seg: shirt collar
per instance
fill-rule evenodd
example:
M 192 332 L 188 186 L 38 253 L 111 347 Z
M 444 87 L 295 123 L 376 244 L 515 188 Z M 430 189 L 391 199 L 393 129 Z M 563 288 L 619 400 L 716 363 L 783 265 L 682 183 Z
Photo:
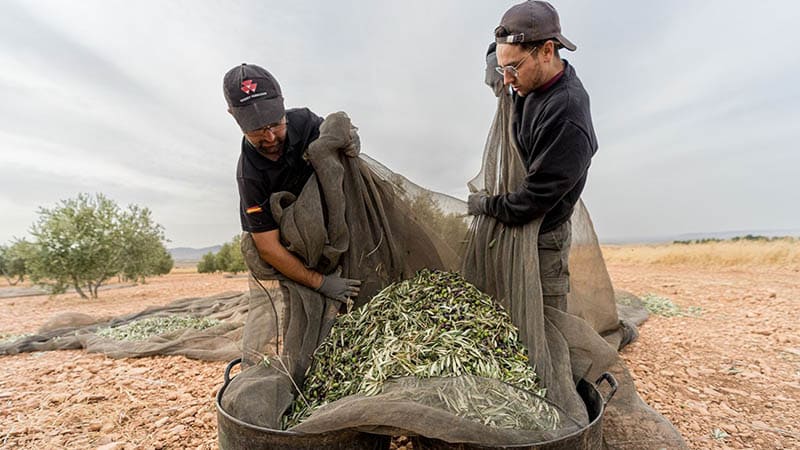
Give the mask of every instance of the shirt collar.
M 550 80 L 543 85 L 533 91 L 538 94 L 543 93 L 550 89 L 554 85 L 564 76 L 568 69 L 570 69 L 569 65 L 566 59 L 564 59 L 564 68 L 550 79 Z

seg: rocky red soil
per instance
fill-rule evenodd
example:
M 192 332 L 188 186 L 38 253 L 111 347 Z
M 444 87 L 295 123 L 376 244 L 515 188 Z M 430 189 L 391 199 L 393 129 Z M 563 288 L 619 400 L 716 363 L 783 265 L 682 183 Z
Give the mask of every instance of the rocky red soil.
M 623 352 L 644 399 L 673 422 L 694 449 L 733 448 L 779 449 L 800 448 L 800 334 L 797 321 L 800 302 L 800 274 L 796 269 L 756 268 L 703 269 L 699 268 L 631 265 L 616 264 L 608 267 L 615 287 L 628 290 L 640 295 L 651 293 L 668 298 L 681 307 L 700 307 L 703 311 L 696 317 L 652 317 L 640 328 L 641 338 Z
M 671 420 L 694 449 L 752 448 L 800 448 L 800 334 L 797 330 L 797 308 L 800 297 L 800 273 L 791 269 L 723 269 L 615 264 L 608 267 L 616 287 L 640 295 L 651 293 L 668 298 L 684 308 L 695 306 L 703 309 L 697 317 L 652 317 L 640 328 L 640 339 L 623 352 L 645 400 Z M 158 357 L 116 360 L 80 351 L 58 351 L 0 357 L 0 448 L 105 448 L 216 448 L 216 418 L 212 399 L 221 383 L 224 362 L 193 361 L 182 357 Z M 180 273 L 150 280 L 147 284 L 103 291 L 99 300 L 85 301 L 74 294 L 0 299 L 0 335 L 32 332 L 56 312 L 77 311 L 97 316 L 120 315 L 184 297 L 205 296 L 226 291 L 244 291 L 248 285 L 245 278 Z

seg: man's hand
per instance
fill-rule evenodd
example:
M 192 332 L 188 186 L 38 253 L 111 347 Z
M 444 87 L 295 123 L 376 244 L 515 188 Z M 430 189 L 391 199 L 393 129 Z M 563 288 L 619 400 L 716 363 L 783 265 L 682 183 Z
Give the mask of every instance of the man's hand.
M 487 206 L 489 195 L 485 189 L 480 191 L 469 195 L 468 200 L 468 213 L 471 215 L 482 215 L 486 214 L 487 210 Z
M 361 281 L 359 280 L 343 278 L 337 273 L 323 276 L 323 281 L 319 288 L 316 289 L 320 294 L 338 301 L 346 301 L 348 297 L 356 297 L 360 290 Z

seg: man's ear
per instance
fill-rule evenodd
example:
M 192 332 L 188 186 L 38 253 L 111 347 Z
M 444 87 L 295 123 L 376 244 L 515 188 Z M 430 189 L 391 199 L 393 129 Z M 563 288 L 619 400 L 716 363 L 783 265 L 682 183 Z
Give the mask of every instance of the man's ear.
M 548 40 L 545 44 L 543 49 L 545 54 L 551 59 L 555 57 L 556 43 L 552 40 Z

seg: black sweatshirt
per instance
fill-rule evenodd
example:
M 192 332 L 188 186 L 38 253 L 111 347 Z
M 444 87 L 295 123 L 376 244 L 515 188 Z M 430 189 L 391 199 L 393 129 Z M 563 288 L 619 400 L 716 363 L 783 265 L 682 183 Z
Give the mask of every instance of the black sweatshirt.
M 591 119 L 589 97 L 571 65 L 564 59 L 564 73 L 556 82 L 542 91 L 533 91 L 523 98 L 514 93 L 514 109 L 512 121 L 512 129 L 524 162 L 528 168 L 528 173 L 517 191 L 490 197 L 487 202 L 487 214 L 508 225 L 522 225 L 544 216 L 539 233 L 550 231 L 569 219 L 584 187 L 591 158 L 597 150 L 597 142 Z

